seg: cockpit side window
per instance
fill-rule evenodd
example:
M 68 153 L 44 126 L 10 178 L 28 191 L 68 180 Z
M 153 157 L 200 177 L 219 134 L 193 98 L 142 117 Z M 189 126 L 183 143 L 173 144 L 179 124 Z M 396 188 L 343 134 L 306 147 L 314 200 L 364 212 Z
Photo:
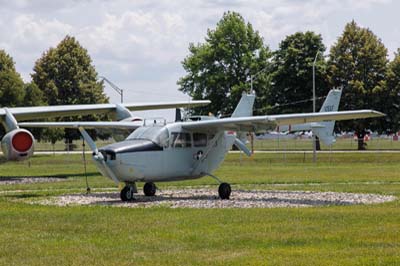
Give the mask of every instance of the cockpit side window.
M 177 132 L 172 132 L 171 135 L 172 138 L 171 147 L 178 148 L 182 148 L 191 147 L 191 136 L 189 133 Z
M 193 133 L 193 141 L 194 147 L 203 147 L 207 146 L 207 134 L 201 133 Z
M 167 128 L 163 128 L 160 132 L 160 133 L 157 138 L 157 143 L 162 147 L 168 147 L 169 145 L 169 133 Z

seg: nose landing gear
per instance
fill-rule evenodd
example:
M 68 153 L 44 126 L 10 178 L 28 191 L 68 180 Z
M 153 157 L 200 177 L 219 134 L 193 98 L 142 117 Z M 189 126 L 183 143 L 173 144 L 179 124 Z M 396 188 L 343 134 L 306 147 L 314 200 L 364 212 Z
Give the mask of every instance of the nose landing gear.
M 120 193 L 120 197 L 122 201 L 129 201 L 134 200 L 134 193 L 138 193 L 137 192 L 136 184 L 134 183 L 132 184 L 126 184 L 126 186 L 122 189 Z

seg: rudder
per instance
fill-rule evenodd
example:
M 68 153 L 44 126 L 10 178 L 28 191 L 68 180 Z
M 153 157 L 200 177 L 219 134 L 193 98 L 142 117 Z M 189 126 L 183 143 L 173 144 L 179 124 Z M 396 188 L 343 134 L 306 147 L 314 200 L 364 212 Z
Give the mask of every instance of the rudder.
M 330 145 L 335 142 L 335 138 L 333 137 L 333 133 L 335 121 L 331 121 L 327 122 L 320 122 L 312 125 L 312 130 L 315 135 L 326 145 Z M 320 112 L 333 112 L 338 111 L 342 90 L 335 89 L 330 90 L 326 99 L 321 107 Z

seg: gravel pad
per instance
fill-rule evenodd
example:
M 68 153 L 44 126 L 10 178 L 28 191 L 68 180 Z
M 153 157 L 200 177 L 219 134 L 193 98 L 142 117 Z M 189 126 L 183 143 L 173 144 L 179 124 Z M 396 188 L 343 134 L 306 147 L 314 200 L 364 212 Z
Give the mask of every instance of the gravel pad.
M 38 204 L 63 206 L 74 205 L 103 205 L 119 207 L 149 207 L 162 206 L 174 208 L 263 208 L 290 207 L 305 207 L 335 205 L 372 204 L 376 204 L 396 200 L 395 196 L 389 196 L 373 194 L 365 194 L 326 192 L 296 191 L 277 191 L 247 190 L 233 190 L 229 200 L 222 200 L 218 198 L 216 189 L 200 188 L 202 189 L 176 189 L 157 191 L 157 195 L 153 197 L 147 197 L 141 194 L 135 194 L 135 200 L 128 202 L 122 202 L 118 192 L 99 192 L 88 194 L 76 194 L 64 195 L 34 202 Z

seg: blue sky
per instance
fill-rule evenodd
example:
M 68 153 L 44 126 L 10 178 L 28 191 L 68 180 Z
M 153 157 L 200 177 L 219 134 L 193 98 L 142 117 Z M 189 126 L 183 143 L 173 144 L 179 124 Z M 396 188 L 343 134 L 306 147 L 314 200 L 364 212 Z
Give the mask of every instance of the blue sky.
M 353 19 L 361 26 L 370 28 L 383 42 L 388 49 L 388 57 L 393 59 L 393 54 L 400 46 L 400 26 L 398 12 L 400 8 L 400 2 L 389 0 L 319 0 L 266 0 L 262 1 L 254 0 L 181 1 L 167 0 L 148 1 L 140 0 L 131 1 L 127 0 L 104 1 L 96 0 L 71 1 L 49 0 L 16 0 L 12 1 L 0 0 L 0 49 L 6 50 L 14 59 L 17 69 L 21 74 L 25 81 L 29 81 L 34 63 L 48 47 L 54 47 L 67 34 L 75 36 L 88 51 L 99 74 L 106 77 L 125 90 L 125 102 L 181 100 L 187 100 L 188 96 L 182 94 L 177 89 L 176 81 L 185 74 L 180 63 L 188 53 L 189 42 L 203 42 L 208 28 L 214 28 L 224 12 L 229 10 L 238 12 L 259 31 L 264 40 L 273 50 L 277 49 L 280 41 L 288 35 L 300 31 L 312 30 L 322 35 L 325 45 L 329 48 L 341 34 L 345 25 Z M 119 96 L 109 88 L 105 90 L 113 103 L 119 101 Z

